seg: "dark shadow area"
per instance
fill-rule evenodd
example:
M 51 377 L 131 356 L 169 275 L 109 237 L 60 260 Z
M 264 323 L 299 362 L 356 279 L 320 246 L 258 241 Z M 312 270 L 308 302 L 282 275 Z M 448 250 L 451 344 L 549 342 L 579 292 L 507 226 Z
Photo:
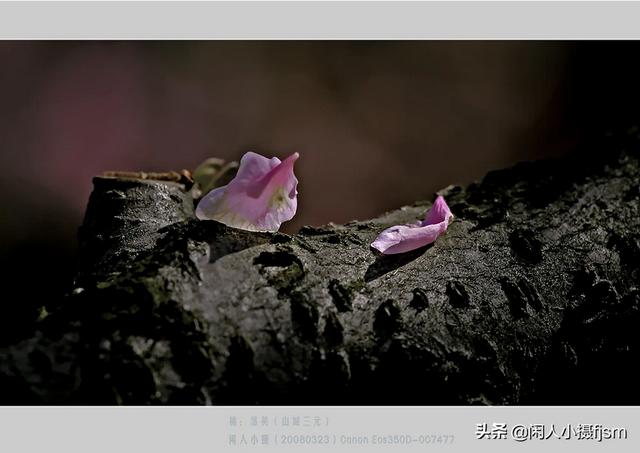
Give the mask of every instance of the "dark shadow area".
M 374 262 L 368 267 L 364 278 L 367 283 L 372 281 L 388 273 L 396 270 L 408 264 L 423 255 L 432 245 L 429 245 L 406 253 L 391 255 L 379 255 Z

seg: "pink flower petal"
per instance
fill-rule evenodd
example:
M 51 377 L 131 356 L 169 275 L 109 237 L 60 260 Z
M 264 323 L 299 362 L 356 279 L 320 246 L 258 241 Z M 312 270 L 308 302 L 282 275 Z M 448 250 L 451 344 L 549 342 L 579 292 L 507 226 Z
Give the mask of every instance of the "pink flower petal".
M 215 220 L 232 227 L 253 231 L 278 231 L 282 223 L 291 219 L 295 215 L 297 208 L 297 180 L 293 171 L 293 167 L 300 154 L 294 153 L 283 161 L 275 157 L 270 159 L 252 152 L 248 152 L 242 157 L 236 177 L 227 185 L 213 190 L 203 197 L 196 209 L 196 216 L 202 220 Z
M 435 241 L 438 237 L 444 233 L 452 220 L 453 216 L 447 204 L 442 196 L 438 196 L 430 210 L 426 213 L 425 220 L 414 224 L 402 225 L 398 225 L 385 229 L 370 246 L 385 254 L 395 254 L 407 252 L 427 245 Z

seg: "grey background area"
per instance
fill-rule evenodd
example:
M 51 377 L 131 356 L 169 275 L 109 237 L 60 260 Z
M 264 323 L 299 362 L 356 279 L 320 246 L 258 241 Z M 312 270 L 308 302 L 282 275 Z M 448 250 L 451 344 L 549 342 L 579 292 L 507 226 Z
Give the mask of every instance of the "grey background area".
M 637 25 L 640 14 L 640 5 L 632 2 L 569 2 L 563 1 L 525 2 L 406 2 L 399 1 L 371 2 L 336 1 L 328 2 L 195 2 L 184 1 L 162 2 L 128 2 L 6 2 L 2 7 L 0 17 L 0 38 L 45 39 L 61 38 L 92 39 L 391 39 L 637 39 L 640 35 Z
M 333 452 L 338 453 L 365 452 L 493 452 L 591 452 L 614 451 L 618 453 L 637 452 L 640 445 L 637 434 L 640 420 L 640 407 L 348 407 L 262 407 L 110 407 L 94 408 L 80 407 L 0 408 L 0 424 L 3 428 L 0 447 L 16 453 L 42 451 L 74 453 L 87 451 L 111 453 L 115 451 L 194 452 L 280 452 L 287 451 L 305 453 Z M 477 423 L 505 423 L 509 431 L 516 425 L 545 424 L 549 430 L 552 424 L 558 429 L 569 424 L 600 424 L 607 427 L 627 427 L 629 435 L 627 439 L 606 441 L 550 439 L 518 442 L 509 437 L 502 440 L 476 439 Z M 339 439 L 343 436 L 358 437 L 405 435 L 415 436 L 454 435 L 453 444 L 367 445 L 321 445 L 315 444 L 273 445 L 273 435 L 326 435 Z M 283 416 L 320 417 L 327 426 L 316 428 L 275 427 L 272 420 Z M 271 444 L 266 446 L 229 447 L 229 435 L 270 435 Z M 252 428 L 249 417 L 257 416 L 259 421 L 263 415 L 269 416 L 269 426 Z M 230 417 L 244 422 L 243 426 L 230 427 Z

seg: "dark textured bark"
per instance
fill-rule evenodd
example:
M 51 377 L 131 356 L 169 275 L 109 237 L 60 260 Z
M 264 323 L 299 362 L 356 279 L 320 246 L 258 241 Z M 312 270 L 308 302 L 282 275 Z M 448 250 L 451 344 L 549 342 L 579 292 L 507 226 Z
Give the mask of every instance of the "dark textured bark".
M 534 403 L 640 403 L 638 360 L 640 353 L 639 258 L 639 177 L 637 128 L 560 160 L 525 164 L 493 173 L 467 188 L 451 187 L 442 191 L 457 218 L 444 236 L 427 248 L 396 256 L 379 256 L 368 247 L 378 232 L 389 225 L 414 221 L 431 205 L 424 201 L 368 221 L 304 228 L 297 235 L 249 233 L 194 219 L 191 196 L 175 183 L 97 177 L 81 232 L 81 269 L 74 288 L 61 307 L 39 321 L 34 336 L 18 339 L 0 352 L 0 375 L 5 401 L 23 403 L 296 403 L 521 404 Z

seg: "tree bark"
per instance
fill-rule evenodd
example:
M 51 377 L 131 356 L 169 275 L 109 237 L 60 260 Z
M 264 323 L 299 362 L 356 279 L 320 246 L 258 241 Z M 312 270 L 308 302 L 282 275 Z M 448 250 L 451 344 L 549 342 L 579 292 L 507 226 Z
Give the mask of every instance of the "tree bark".
M 304 228 L 296 235 L 245 232 L 194 218 L 192 196 L 178 183 L 97 176 L 80 234 L 80 273 L 61 307 L 39 320 L 35 333 L 0 351 L 0 378 L 7 403 L 138 404 L 639 404 L 640 308 L 638 286 L 640 282 L 638 129 L 581 148 L 563 160 L 526 163 L 488 174 L 480 183 L 441 190 L 456 217 L 446 233 L 431 246 L 401 255 L 381 256 L 368 247 L 379 232 L 390 225 L 415 221 L 429 208 L 431 202 L 419 202 L 372 220 Z

